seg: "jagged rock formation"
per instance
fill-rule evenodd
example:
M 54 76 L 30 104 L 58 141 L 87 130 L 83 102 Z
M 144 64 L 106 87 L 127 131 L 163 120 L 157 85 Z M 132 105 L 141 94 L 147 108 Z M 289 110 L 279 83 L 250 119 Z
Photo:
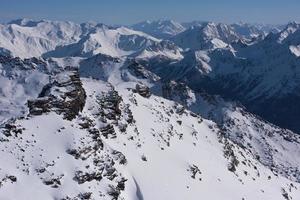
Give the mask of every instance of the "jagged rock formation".
M 30 114 L 35 115 L 40 115 L 46 112 L 50 112 L 52 110 L 58 113 L 63 113 L 65 118 L 69 120 L 73 120 L 84 107 L 86 95 L 81 83 L 79 76 L 78 69 L 70 69 L 70 71 L 65 71 L 55 76 L 54 80 L 50 83 L 45 86 L 37 99 L 28 101 L 29 110 Z
M 139 94 L 144 97 L 149 98 L 151 95 L 149 87 L 145 86 L 147 85 L 140 84 L 136 84 L 135 91 Z

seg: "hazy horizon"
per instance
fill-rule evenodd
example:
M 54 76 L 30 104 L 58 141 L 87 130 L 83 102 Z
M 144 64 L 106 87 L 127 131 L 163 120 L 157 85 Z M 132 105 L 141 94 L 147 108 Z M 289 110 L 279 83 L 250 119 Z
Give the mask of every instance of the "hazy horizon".
M 300 7 L 300 2 L 295 0 L 290 0 L 282 1 L 278 0 L 268 1 L 262 1 L 254 0 L 250 2 L 244 1 L 231 0 L 226 2 L 219 0 L 204 0 L 200 1 L 192 0 L 179 0 L 175 2 L 168 0 L 161 1 L 157 0 L 153 0 L 150 2 L 144 2 L 136 0 L 129 0 L 125 2 L 120 0 L 102 1 L 104 0 L 89 0 L 82 2 L 76 2 L 68 0 L 62 1 L 54 0 L 50 1 L 42 0 L 30 0 L 26 1 L 14 0 L 2 0 L 2 4 L 0 8 L 0 23 L 6 23 L 15 19 L 24 18 L 38 20 L 43 19 L 63 21 L 71 21 L 79 23 L 91 21 L 100 22 L 106 24 L 125 24 L 123 25 L 134 24 L 143 21 L 148 20 L 171 19 L 179 22 L 202 21 L 208 21 L 228 23 L 232 23 L 241 22 L 255 24 L 284 24 L 293 21 L 300 21 L 300 14 L 298 11 Z
M 41 18 L 35 18 L 21 17 L 17 17 L 17 18 L 5 21 L 0 21 L 0 23 L 5 24 L 13 23 L 14 22 L 25 19 L 25 20 L 40 21 L 57 21 L 79 23 L 77 24 L 86 23 L 96 23 L 115 26 L 121 25 L 119 26 L 129 26 L 148 21 L 152 22 L 159 21 L 168 21 L 170 20 L 181 24 L 188 23 L 196 22 L 205 23 L 211 23 L 209 22 L 215 23 L 234 24 L 240 24 L 261 25 L 279 26 L 286 25 L 286 24 L 294 22 L 299 23 L 300 19 L 299 21 L 295 20 L 287 21 L 283 23 L 269 23 L 241 21 L 226 22 L 209 20 L 196 20 L 184 21 L 180 21 L 168 18 L 160 18 L 151 20 L 147 19 L 142 20 L 131 23 L 105 23 L 101 21 L 90 20 L 88 21 L 80 21 L 80 22 L 72 20 L 57 19 Z

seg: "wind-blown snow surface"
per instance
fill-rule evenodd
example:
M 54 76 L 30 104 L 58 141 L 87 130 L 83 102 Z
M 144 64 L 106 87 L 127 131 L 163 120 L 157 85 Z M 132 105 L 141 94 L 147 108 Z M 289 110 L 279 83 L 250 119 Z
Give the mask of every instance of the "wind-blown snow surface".
M 276 126 L 250 113 L 241 105 L 207 93 L 203 90 L 192 87 L 195 80 L 208 84 L 205 78 L 218 78 L 218 74 L 227 75 L 236 72 L 240 72 L 237 63 L 246 65 L 245 57 L 262 59 L 251 48 L 256 48 L 263 52 L 269 42 L 278 48 L 278 52 L 289 52 L 288 57 L 296 62 L 298 49 L 297 24 L 291 24 L 283 32 L 252 40 L 241 38 L 232 25 L 204 23 L 200 26 L 172 33 L 171 41 L 157 39 L 150 35 L 123 27 L 112 27 L 101 24 L 88 23 L 79 25 L 68 22 L 61 22 L 18 20 L 6 25 L 1 25 L 0 46 L 0 100 L 0 199 L 11 200 L 35 199 L 56 200 L 111 199 L 133 200 L 162 199 L 187 199 L 238 200 L 275 199 L 288 200 L 300 198 L 300 158 L 300 136 L 290 131 Z M 253 75 L 261 73 L 259 66 L 255 66 Z M 50 46 L 42 46 L 44 39 L 49 42 Z M 25 58 L 35 56 L 39 58 L 21 59 L 14 56 Z M 273 83 L 267 77 L 263 83 Z M 275 74 L 279 73 L 279 67 L 273 69 Z M 265 52 L 265 58 L 273 55 Z M 227 64 L 220 68 L 219 62 Z M 183 37 L 187 35 L 196 36 L 191 38 Z M 181 41 L 191 39 L 190 43 Z

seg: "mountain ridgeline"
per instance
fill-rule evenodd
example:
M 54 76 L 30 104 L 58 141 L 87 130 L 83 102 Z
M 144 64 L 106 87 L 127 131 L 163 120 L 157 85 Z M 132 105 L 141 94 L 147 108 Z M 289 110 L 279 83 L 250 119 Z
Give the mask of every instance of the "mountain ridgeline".
M 0 26 L 0 199 L 17 200 L 142 200 L 153 199 L 162 200 L 171 199 L 254 200 L 258 199 L 291 200 L 300 198 L 300 24 L 292 22 L 284 26 L 240 23 L 230 24 L 197 21 L 181 23 L 170 20 L 146 21 L 130 26 L 113 26 L 97 23 L 87 23 L 77 24 L 72 22 L 20 19 Z

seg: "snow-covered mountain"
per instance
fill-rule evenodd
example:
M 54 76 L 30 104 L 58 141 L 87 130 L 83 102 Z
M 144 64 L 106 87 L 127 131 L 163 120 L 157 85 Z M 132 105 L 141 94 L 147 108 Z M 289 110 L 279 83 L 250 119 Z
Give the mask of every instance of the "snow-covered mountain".
M 241 36 L 248 39 L 254 38 L 267 35 L 270 33 L 277 33 L 281 31 L 284 27 L 283 25 L 277 25 L 259 24 L 253 24 L 245 23 L 239 22 L 241 23 L 235 23 L 230 25 L 234 30 L 237 33 Z
M 24 20 L 17 20 L 10 23 L 4 25 L 0 25 L 0 46 L 10 51 L 14 56 L 18 56 L 23 58 L 36 57 L 48 51 L 53 50 L 58 46 L 73 43 L 78 41 L 82 33 L 80 25 L 71 22 L 51 21 L 42 20 L 40 21 L 35 21 L 23 19 Z
M 186 47 L 192 49 L 184 54 L 184 58 L 176 63 L 172 62 L 167 66 L 160 66 L 160 61 L 151 63 L 153 69 L 166 79 L 173 79 L 185 82 L 193 89 L 198 91 L 203 89 L 212 94 L 219 94 L 227 98 L 240 101 L 250 110 L 278 125 L 299 132 L 298 120 L 300 115 L 299 111 L 299 97 L 298 93 L 299 89 L 299 55 L 299 25 L 295 23 L 291 23 L 279 33 L 270 33 L 265 39 L 259 40 L 253 43 L 248 43 L 242 40 L 232 43 L 228 46 L 221 46 L 206 50 L 197 50 L 196 42 L 186 43 Z M 289 102 L 293 102 L 291 106 L 286 106 Z M 189 39 L 194 37 L 185 37 Z
M 127 56 L 131 55 L 143 57 L 149 57 L 159 55 L 169 56 L 177 59 L 181 57 L 180 49 L 169 42 L 161 42 L 161 40 L 153 37 L 142 32 L 137 31 L 124 27 L 113 27 L 102 24 L 90 23 L 77 24 L 70 22 L 64 22 L 48 21 L 44 20 L 40 21 L 35 21 L 25 19 L 21 20 L 16 20 L 4 25 L 0 25 L 0 45 L 2 54 L 11 54 L 22 58 L 39 57 L 83 57 L 81 56 L 88 57 L 100 53 L 113 56 Z
M 228 137 L 228 132 L 217 124 L 202 117 L 177 103 L 151 93 L 151 87 L 159 94 L 158 86 L 160 81 L 138 76 L 135 72 L 131 66 L 121 60 L 111 60 L 109 73 L 93 73 L 87 76 L 84 72 L 92 70 L 85 63 L 79 62 L 79 74 L 76 68 L 60 67 L 61 72 L 54 73 L 37 98 L 28 102 L 29 112 L 27 116 L 6 123 L 2 128 L 1 145 L 1 198 L 10 199 L 21 199 L 25 198 L 36 199 L 133 199 L 196 199 L 200 196 L 215 199 L 258 199 L 274 199 L 297 198 L 300 194 L 297 189 L 299 184 L 297 167 L 299 162 L 297 157 L 288 156 L 298 148 L 299 136 L 277 129 L 278 133 L 274 136 L 272 129 L 263 122 L 261 127 L 252 127 L 254 132 L 242 138 L 254 145 L 260 145 L 256 137 L 264 137 L 272 147 L 267 146 L 260 150 L 253 146 L 253 152 Z M 296 174 L 287 173 L 281 164 Z M 107 65 L 97 64 L 98 68 L 107 67 Z M 213 192 L 211 188 L 218 189 L 218 193 Z M 32 196 L 33 188 L 38 191 Z M 240 126 L 230 123 L 234 128 Z M 175 90 L 170 93 L 176 96 Z M 47 145 L 51 141 L 52 145 Z
M 280 25 L 262 24 L 252 24 L 248 23 L 240 22 L 239 23 L 227 24 L 228 27 L 229 25 L 231 29 L 242 38 L 246 39 L 250 39 L 258 37 L 265 36 L 272 32 L 275 33 L 277 33 L 281 31 L 284 27 L 284 25 Z M 187 28 L 186 29 L 196 26 L 200 27 L 205 25 L 210 22 L 198 21 L 191 21 L 193 22 L 189 22 L 181 23 L 183 27 Z
M 146 21 L 135 24 L 131 26 L 134 30 L 136 30 L 141 31 L 158 38 L 163 39 L 168 39 L 184 31 L 185 29 L 181 24 L 172 20 L 160 20 L 156 21 Z
M 219 48 L 223 48 L 227 46 L 231 43 L 241 38 L 234 32 L 234 31 L 231 26 L 229 26 L 225 24 L 220 24 L 210 23 L 211 22 L 204 24 L 201 26 L 193 26 L 181 33 L 176 35 L 172 38 L 172 41 L 179 46 L 185 49 L 189 48 L 190 49 L 197 50 L 210 49 Z
M 127 56 L 131 54 L 144 49 L 153 44 L 161 41 L 157 39 L 140 32 L 134 31 L 130 29 L 124 27 L 114 28 L 109 27 L 105 25 L 95 27 L 95 29 L 90 31 L 87 35 L 82 38 L 76 43 L 68 45 L 58 47 L 54 50 L 46 53 L 45 56 L 48 57 L 65 57 L 67 56 L 78 57 L 82 56 L 87 57 L 100 53 L 113 56 Z
M 146 22 L 143 30 L 92 23 L 77 24 L 70 22 L 35 21 L 22 19 L 0 26 L 0 199 L 11 200 L 35 199 L 64 200 L 104 199 L 119 200 L 175 199 L 250 200 L 262 199 L 287 200 L 300 199 L 300 136 L 286 128 L 297 130 L 294 126 L 299 117 L 298 96 L 299 86 L 298 67 L 299 63 L 300 28 L 297 23 L 291 23 L 282 31 L 259 37 L 261 29 L 245 24 L 233 25 L 206 23 L 185 27 L 172 21 Z M 272 119 L 280 114 L 291 124 Z M 294 104 L 287 107 L 287 100 Z M 266 112 L 260 114 L 261 107 Z M 277 126 L 267 121 L 276 122 Z M 143 23 L 134 26 L 142 27 Z

